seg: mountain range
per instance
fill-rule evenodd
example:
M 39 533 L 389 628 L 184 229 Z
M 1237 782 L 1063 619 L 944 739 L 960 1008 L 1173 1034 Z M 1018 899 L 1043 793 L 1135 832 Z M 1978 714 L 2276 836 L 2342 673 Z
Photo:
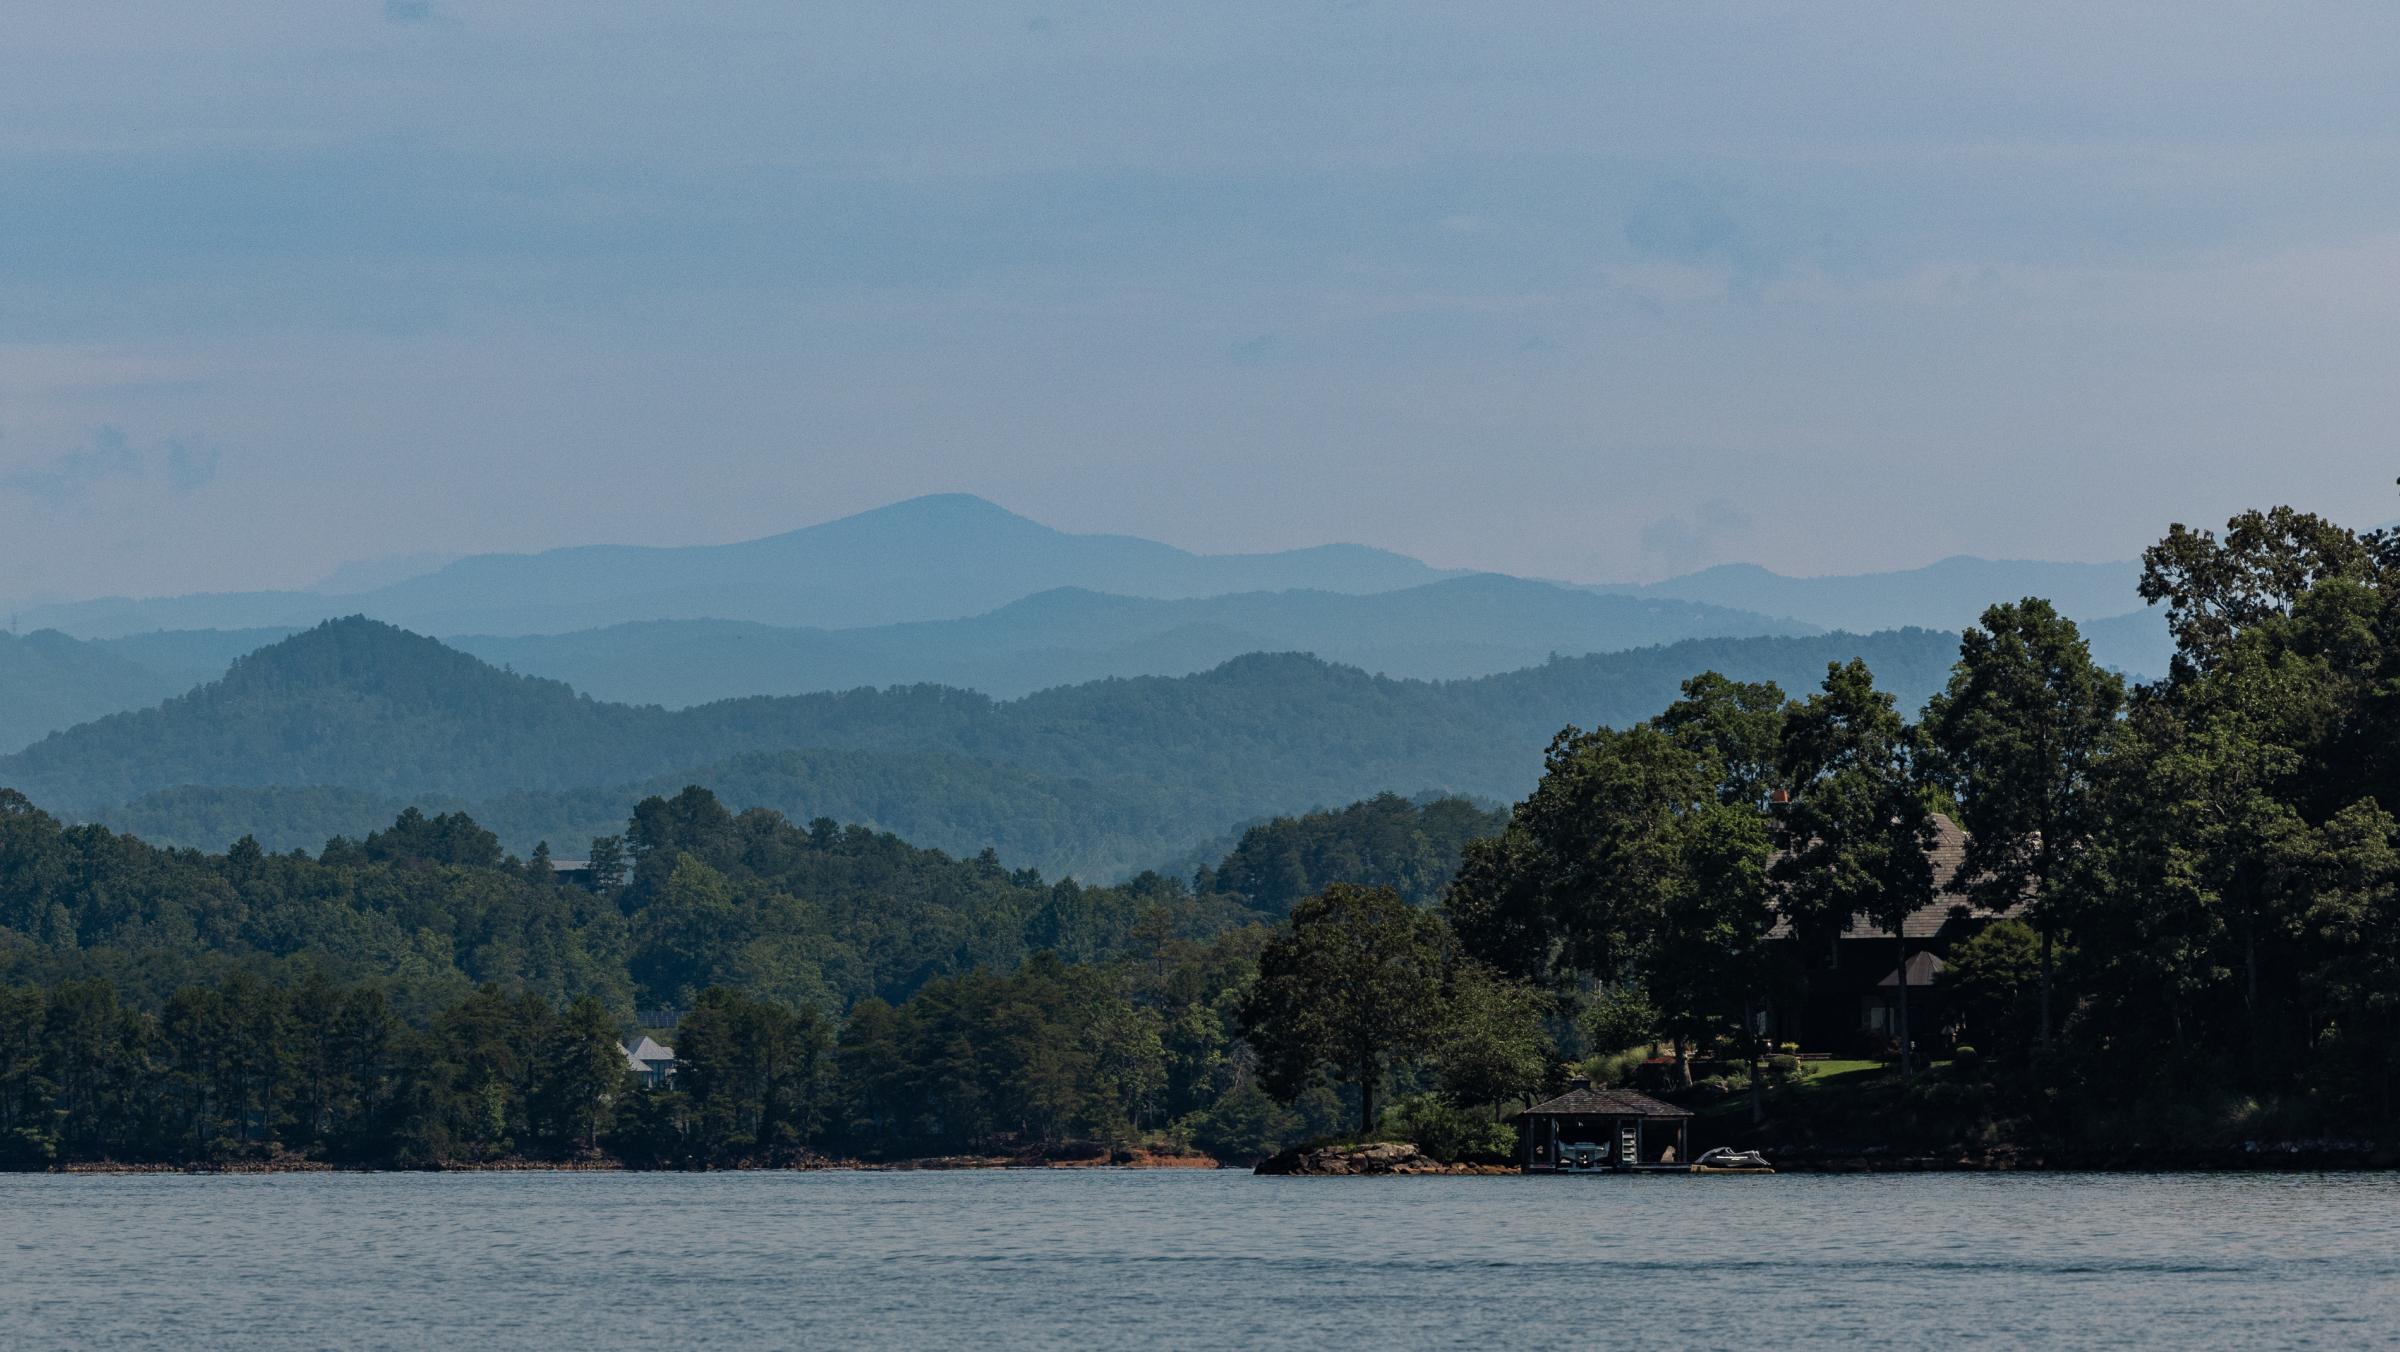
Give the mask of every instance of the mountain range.
M 1695 638 L 1815 634 L 1815 626 L 1692 602 L 1600 594 L 1500 575 L 1478 574 L 1365 596 L 1304 589 L 1172 601 L 1120 596 L 1071 587 L 1043 592 L 977 617 L 843 630 L 784 628 L 731 621 L 651 621 L 563 635 L 457 637 L 450 644 L 511 670 L 563 680 L 594 697 L 675 707 L 740 696 L 934 682 L 1006 697 L 1114 676 L 1188 675 L 1251 652 L 1301 651 L 1378 674 L 1433 679 L 1483 676 L 1537 664 L 1552 655 L 1617 651 Z
M 1386 678 L 1300 654 L 1252 653 L 1191 676 L 1100 680 L 1006 700 L 937 685 L 717 701 L 680 710 L 598 701 L 560 682 L 502 671 L 465 652 L 372 620 L 322 624 L 235 661 L 223 678 L 147 710 L 108 715 L 0 758 L 0 781 L 50 806 L 178 842 L 225 844 L 202 833 L 240 829 L 277 848 L 321 844 L 325 828 L 365 830 L 398 803 L 470 804 L 521 849 L 544 837 L 565 852 L 620 820 L 633 797 L 694 781 L 737 804 L 867 823 L 957 851 L 991 846 L 1046 871 L 1109 877 L 1188 850 L 1257 817 L 1362 799 L 1384 789 L 1439 790 L 1504 802 L 1531 788 L 1549 738 L 1564 724 L 1624 724 L 1669 703 L 1682 680 L 1704 668 L 1806 691 L 1833 661 L 1863 656 L 1908 708 L 1920 704 L 1945 678 L 1957 640 L 1935 631 L 1708 639 L 1557 660 L 1499 675 L 1450 682 Z
M 559 633 L 636 621 L 675 619 L 741 620 L 770 625 L 839 628 L 968 617 L 1053 588 L 1080 587 L 1142 597 L 1173 598 L 1298 589 L 1358 594 L 1399 589 L 1454 575 L 1390 551 L 1338 544 L 1276 553 L 1207 555 L 1129 536 L 1073 534 L 1049 528 L 970 495 L 923 497 L 771 537 L 730 544 L 662 548 L 606 545 L 466 557 L 424 574 L 351 594 L 304 591 L 210 594 L 140 600 L 117 598 L 27 608 L 20 624 L 99 639 L 162 629 L 294 627 L 355 613 L 429 633 Z
M 2044 594 L 2082 622 L 2100 660 L 2136 676 L 2162 673 L 2172 646 L 2156 613 L 2134 610 L 2136 565 L 1948 560 L 1909 572 L 1795 579 L 1739 564 L 1644 586 L 1578 586 L 1496 575 L 1447 572 L 1395 553 L 1345 545 L 1254 555 L 1203 555 L 1129 537 L 1059 532 L 969 496 L 926 497 L 754 542 L 682 548 L 596 547 L 360 566 L 307 591 L 105 600 L 26 609 L 18 620 L 57 629 L 0 641 L 0 752 L 107 713 L 137 709 L 222 674 L 232 658 L 328 618 L 357 614 L 426 632 L 514 671 L 550 676 L 608 700 L 682 707 L 726 698 L 932 682 L 1004 697 L 1112 676 L 1188 676 L 1250 651 L 1300 651 L 1394 677 L 1465 678 L 1509 671 L 1545 659 L 1711 637 L 1966 626 L 1993 600 Z M 342 592 L 340 578 L 390 581 Z

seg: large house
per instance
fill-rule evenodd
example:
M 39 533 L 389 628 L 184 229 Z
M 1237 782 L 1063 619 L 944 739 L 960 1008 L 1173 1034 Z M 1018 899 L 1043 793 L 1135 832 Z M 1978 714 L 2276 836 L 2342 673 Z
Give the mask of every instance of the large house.
M 1954 884 L 1967 842 L 1966 832 L 1947 815 L 1935 814 L 1936 839 L 1928 852 L 1935 888 L 1931 901 L 1907 915 L 1902 928 L 1908 955 L 1904 981 L 1899 944 L 1888 926 L 1856 913 L 1828 943 L 1810 943 L 1804 951 L 1788 926 L 1778 925 L 1773 937 L 1790 945 L 1787 991 L 1770 1006 L 1768 1034 L 1772 1040 L 1796 1042 L 1809 1051 L 1882 1052 L 1897 1044 L 1899 1000 L 1907 998 L 1912 1040 L 1922 1046 L 1936 1039 L 1947 1022 L 1947 995 L 1940 983 L 1946 956 L 1960 943 L 2000 918 L 2022 914 L 2022 902 L 2000 913 L 1980 908 Z
M 630 1071 L 644 1087 L 656 1089 L 670 1086 L 674 1073 L 674 1050 L 658 1043 L 646 1035 L 638 1035 L 634 1041 L 621 1044 Z

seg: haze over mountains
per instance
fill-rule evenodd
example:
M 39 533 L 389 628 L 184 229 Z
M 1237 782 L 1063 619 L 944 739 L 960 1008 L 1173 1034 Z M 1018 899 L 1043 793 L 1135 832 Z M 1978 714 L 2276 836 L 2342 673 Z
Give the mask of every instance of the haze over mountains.
M 26 609 L 18 626 L 63 630 L 0 643 L 0 752 L 106 713 L 143 707 L 221 674 L 232 658 L 325 619 L 357 613 L 427 633 L 516 671 L 554 677 L 605 699 L 680 707 L 731 697 L 933 682 L 1004 697 L 1110 676 L 1191 675 L 1250 651 L 1302 651 L 1393 677 L 1460 678 L 1510 671 L 1555 654 L 1606 652 L 1705 637 L 1964 627 L 1992 600 L 2045 594 L 2086 625 L 2100 660 L 2140 676 L 2163 671 L 2167 647 L 2160 617 L 2139 609 L 2134 565 L 1949 560 L 1907 573 L 1791 579 L 1748 565 L 1720 567 L 1644 587 L 1585 585 L 1442 571 L 1392 552 L 1342 545 L 1258 555 L 1203 555 L 1131 537 L 1061 533 L 969 496 L 926 497 L 750 543 L 682 548 L 599 547 L 362 565 L 306 591 L 104 600 Z M 350 592 L 337 589 L 342 577 L 391 580 Z
M 677 547 L 593 546 L 466 557 L 426 574 L 356 593 L 262 592 L 132 600 L 122 598 L 29 608 L 19 617 L 23 628 L 51 627 L 79 637 L 114 637 L 155 629 L 295 627 L 354 612 L 426 633 L 558 633 L 635 621 L 689 619 L 741 620 L 773 625 L 840 628 L 969 617 L 1045 590 L 1069 586 L 1142 597 L 1173 598 L 1298 588 L 1351 594 L 1393 590 L 1456 575 L 1395 553 L 1341 544 L 1269 554 L 1202 555 L 1135 537 L 1063 533 L 966 494 L 916 499 L 776 536 L 733 544 Z
M 1606 595 L 1487 573 L 1364 596 L 1299 589 L 1172 601 L 1114 595 L 1074 587 L 1042 592 L 977 617 L 845 630 L 794 629 L 725 621 L 654 621 L 564 635 L 460 637 L 452 645 L 514 670 L 561 679 L 598 698 L 679 706 L 744 695 L 934 682 L 1005 697 L 1112 676 L 1186 675 L 1252 652 L 1304 652 L 1380 674 L 1433 679 L 1481 676 L 1533 665 L 1552 655 L 1615 651 L 1695 638 L 1809 634 L 1815 626 L 1690 602 Z
M 564 853 L 614 829 L 636 797 L 697 781 L 735 804 L 867 823 L 956 851 L 998 846 L 1010 860 L 1103 878 L 1166 859 L 1260 816 L 1352 801 L 1394 786 L 1512 800 L 1533 785 L 1547 740 L 1564 724 L 1631 723 L 1666 705 L 1686 677 L 1705 668 L 1806 690 L 1833 661 L 1862 655 L 1909 708 L 1937 689 L 1955 655 L 1955 638 L 1935 631 L 1713 639 L 1575 658 L 1464 682 L 1397 681 L 1295 654 L 1251 654 L 1194 676 L 1101 681 L 1004 701 L 936 685 L 725 701 L 677 711 L 597 701 L 556 682 L 502 672 L 467 654 L 374 621 L 332 621 L 238 660 L 224 679 L 150 710 L 110 715 L 0 759 L 0 780 L 55 810 L 101 819 L 165 841 L 200 841 L 236 827 L 275 848 L 314 847 L 335 830 L 355 834 L 388 820 L 397 804 L 466 805 L 520 849 L 547 838 Z

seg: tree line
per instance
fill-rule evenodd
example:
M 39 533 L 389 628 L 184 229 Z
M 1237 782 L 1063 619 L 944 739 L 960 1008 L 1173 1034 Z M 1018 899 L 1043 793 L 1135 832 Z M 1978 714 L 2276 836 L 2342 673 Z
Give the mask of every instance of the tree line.
M 2400 1079 L 2400 827 L 2387 805 L 2400 797 L 2400 534 L 2356 534 L 2306 513 L 2279 509 L 2237 516 L 2222 535 L 2178 527 L 2144 555 L 2143 597 L 2165 608 L 2179 651 L 2168 678 L 2134 689 L 2095 664 L 2075 625 L 2038 598 L 1994 606 L 1964 636 L 1948 682 L 1912 723 L 1862 662 L 1836 663 L 1806 698 L 1706 672 L 1658 717 L 1620 729 L 1566 729 L 1550 744 L 1543 778 L 1498 834 L 1471 843 L 1443 901 L 1444 920 L 1362 924 L 1350 897 L 1303 904 L 1264 955 L 1261 991 L 1281 977 L 1291 1003 L 1261 1020 L 1266 1046 L 1297 1029 L 1310 1061 L 1372 1082 L 1435 1035 L 1411 1014 L 1428 980 L 1411 974 L 1437 945 L 1578 1008 L 1587 1050 L 1658 1038 L 1755 1063 L 1772 1010 L 1797 1008 L 1842 930 L 1860 916 L 1890 936 L 1893 969 L 1911 956 L 1905 920 L 1950 887 L 1992 923 L 1953 952 L 1940 981 L 1957 997 L 1958 1025 L 1914 1030 L 1900 1001 L 1896 1070 L 1912 1077 L 1919 1053 L 1968 1044 L 1988 1101 L 2018 1129 L 2070 1135 L 2392 1131 Z M 1941 877 L 1930 856 L 1936 813 L 1951 813 L 1969 832 L 1963 862 Z M 1374 985 L 1339 975 L 1364 943 L 1389 991 L 1343 1016 L 1333 1012 Z
M 1208 944 L 1174 941 L 1143 964 L 1071 964 L 1044 952 L 1006 973 L 983 969 L 932 980 L 898 1005 L 867 997 L 837 1020 L 819 1008 L 713 987 L 699 994 L 671 1031 L 676 1069 L 665 1085 L 645 1084 L 619 1044 L 624 1022 L 589 995 L 562 1003 L 489 985 L 413 1023 L 373 984 L 342 985 L 316 974 L 286 988 L 239 972 L 217 984 L 180 987 L 154 1008 L 127 999 L 104 977 L 0 990 L 0 1168 L 38 1168 L 86 1162 L 222 1165 L 310 1160 L 344 1167 L 469 1167 L 497 1162 L 604 1162 L 671 1168 L 798 1164 L 831 1156 L 870 1159 L 973 1153 L 1039 1154 L 1074 1147 L 1171 1143 L 1244 1159 L 1326 1131 L 1343 1117 L 1342 1105 L 1322 1093 L 1287 1106 L 1268 1099 L 1240 1037 L 1235 999 L 1261 933 L 1249 929 Z

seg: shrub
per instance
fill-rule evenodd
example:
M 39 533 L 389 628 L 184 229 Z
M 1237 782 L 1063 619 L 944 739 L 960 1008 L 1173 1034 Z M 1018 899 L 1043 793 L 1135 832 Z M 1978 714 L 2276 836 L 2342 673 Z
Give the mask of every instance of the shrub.
M 1778 1044 L 1776 1050 L 1783 1055 L 1796 1057 L 1800 1050 L 1799 1043 L 1791 1041 L 1786 1041 Z
M 1973 1070 L 1981 1064 L 1981 1054 L 1977 1048 L 1969 1044 L 1961 1044 L 1953 1050 L 1952 1059 L 1955 1066 L 1963 1070 Z
M 1601 993 L 1582 1015 L 1583 1030 L 1591 1046 L 1605 1053 L 1649 1043 L 1657 1036 L 1660 1023 L 1659 1011 L 1638 990 L 1620 989 Z
M 1587 1058 L 1578 1065 L 1577 1073 L 1589 1078 L 1592 1084 L 1599 1087 L 1620 1087 L 1632 1084 L 1640 1068 L 1648 1058 L 1645 1050 L 1628 1051 L 1597 1054 Z
M 1378 1136 L 1415 1143 L 1428 1156 L 1447 1162 L 1482 1156 L 1509 1157 L 1515 1146 L 1515 1131 L 1508 1125 L 1453 1105 L 1436 1095 L 1422 1094 L 1402 1097 L 1383 1114 Z
M 1767 1058 L 1767 1070 L 1770 1075 L 1779 1078 L 1795 1078 L 1800 1072 L 1800 1062 L 1795 1054 L 1780 1054 Z

